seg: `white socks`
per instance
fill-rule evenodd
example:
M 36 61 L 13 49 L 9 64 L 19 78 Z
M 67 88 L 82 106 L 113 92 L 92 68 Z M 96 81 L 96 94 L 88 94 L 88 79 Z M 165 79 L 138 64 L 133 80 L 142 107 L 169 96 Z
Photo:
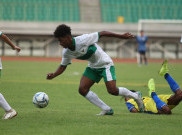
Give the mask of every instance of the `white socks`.
M 89 91 L 85 97 L 87 99 L 93 104 L 102 109 L 103 110 L 107 111 L 111 109 L 112 108 L 107 105 L 101 100 L 99 98 L 94 92 L 90 91 Z M 138 95 L 136 93 L 132 92 L 126 88 L 122 87 L 117 88 L 119 89 L 119 96 L 124 96 L 129 97 L 135 99 L 139 98 L 138 97 Z
M 11 110 L 11 108 L 7 102 L 2 94 L 0 92 L 0 105 L 6 112 Z
M 101 100 L 99 98 L 94 92 L 90 91 L 89 91 L 85 97 L 87 99 L 93 104 L 95 105 L 103 110 L 107 111 L 111 109 L 112 108 L 107 105 Z
M 122 87 L 118 87 L 119 91 L 119 95 L 121 96 L 125 96 L 130 98 L 137 99 L 138 97 L 138 95 L 136 93 L 132 92 L 126 88 Z

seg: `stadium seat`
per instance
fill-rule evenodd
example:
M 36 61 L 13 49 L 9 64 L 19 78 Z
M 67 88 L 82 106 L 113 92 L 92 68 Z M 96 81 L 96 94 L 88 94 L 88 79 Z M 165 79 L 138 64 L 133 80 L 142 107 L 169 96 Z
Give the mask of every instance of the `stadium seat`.
M 117 22 L 117 18 L 118 16 L 122 16 L 126 19 L 123 20 L 127 23 L 134 23 L 138 22 L 139 19 L 182 19 L 182 11 L 181 9 L 182 5 L 182 1 L 180 0 L 126 0 L 112 0 L 114 1 L 106 0 L 100 0 L 100 4 L 102 19 L 103 22 Z
M 0 18 L 2 20 L 29 21 L 59 21 L 76 22 L 80 21 L 79 6 L 79 0 L 34 0 L 1 0 L 0 3 L 0 11 L 1 9 Z

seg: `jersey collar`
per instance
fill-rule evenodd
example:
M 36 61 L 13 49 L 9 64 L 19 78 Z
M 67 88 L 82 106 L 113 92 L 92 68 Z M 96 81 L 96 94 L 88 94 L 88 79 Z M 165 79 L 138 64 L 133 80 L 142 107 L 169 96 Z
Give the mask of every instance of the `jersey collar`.
M 76 49 L 76 44 L 75 39 L 76 38 L 72 37 L 73 42 L 72 45 L 74 46 L 74 50 L 73 51 L 77 50 Z
M 75 46 L 75 39 L 76 38 L 72 37 L 73 41 L 73 45 Z

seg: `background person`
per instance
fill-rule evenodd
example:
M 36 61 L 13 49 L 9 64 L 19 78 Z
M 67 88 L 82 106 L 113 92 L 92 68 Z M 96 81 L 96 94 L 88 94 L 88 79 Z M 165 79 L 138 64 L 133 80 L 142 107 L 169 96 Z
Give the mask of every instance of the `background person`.
M 148 37 L 144 35 L 144 31 L 142 30 L 141 29 L 140 33 L 141 34 L 136 37 L 137 45 L 137 50 L 139 54 L 139 58 L 138 61 L 139 65 L 143 65 L 142 64 L 144 60 L 145 65 L 148 65 L 148 63 L 146 55 L 147 48 L 146 44 L 148 40 Z
M 17 113 L 8 103 L 2 94 L 0 92 L 0 107 L 2 107 L 5 111 L 5 113 L 3 117 L 1 118 L 4 119 L 10 119 L 16 116 L 17 114 Z M 10 39 L 4 34 L 0 31 L 0 39 L 1 39 L 9 45 L 10 45 L 13 50 L 17 50 L 19 53 L 21 50 L 22 49 L 12 43 Z M 1 77 L 1 73 L 2 67 L 1 58 L 0 60 L 0 79 Z

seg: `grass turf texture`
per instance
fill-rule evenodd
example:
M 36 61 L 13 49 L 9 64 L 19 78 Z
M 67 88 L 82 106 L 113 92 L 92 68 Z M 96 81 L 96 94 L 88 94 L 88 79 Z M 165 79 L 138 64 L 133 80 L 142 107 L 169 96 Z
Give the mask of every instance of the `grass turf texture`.
M 123 134 L 128 135 L 134 134 L 137 135 L 151 135 L 155 134 L 176 135 L 181 133 L 182 115 L 182 103 L 173 110 L 173 114 L 169 116 L 162 115 L 140 114 L 133 114 L 128 111 L 124 103 L 124 100 L 120 101 L 120 97 L 116 97 L 108 94 L 105 87 L 103 80 L 98 84 L 94 85 L 92 89 L 103 101 L 113 108 L 115 112 L 114 116 L 96 116 L 96 114 L 100 112 L 100 109 L 94 106 L 81 96 L 78 93 L 79 80 L 88 63 L 80 63 L 76 62 L 69 66 L 68 67 L 64 74 L 50 81 L 45 79 L 48 72 L 51 72 L 56 70 L 59 63 L 55 62 L 32 62 L 10 61 L 3 61 L 2 77 L 0 83 L 0 91 L 5 97 L 11 106 L 18 111 L 18 116 L 11 120 L 0 120 L 0 135 L 29 135 L 36 134 L 53 135 L 57 134 L 66 135 L 112 135 L 110 134 L 119 135 Z M 172 93 L 166 81 L 157 74 L 162 64 L 158 63 L 149 63 L 149 66 L 138 67 L 137 64 L 115 63 L 117 82 L 117 86 L 122 86 L 131 89 L 139 89 L 143 94 L 143 96 L 148 96 L 147 83 L 149 78 L 154 77 L 156 84 L 156 90 L 157 94 L 170 94 Z M 40 91 L 46 92 L 48 94 L 50 101 L 49 105 L 44 109 L 35 108 L 32 102 L 32 98 L 35 93 Z M 182 79 L 181 74 L 182 64 L 169 63 L 169 69 L 172 76 L 178 83 L 181 86 Z M 0 107 L 0 117 L 4 115 L 4 110 Z

